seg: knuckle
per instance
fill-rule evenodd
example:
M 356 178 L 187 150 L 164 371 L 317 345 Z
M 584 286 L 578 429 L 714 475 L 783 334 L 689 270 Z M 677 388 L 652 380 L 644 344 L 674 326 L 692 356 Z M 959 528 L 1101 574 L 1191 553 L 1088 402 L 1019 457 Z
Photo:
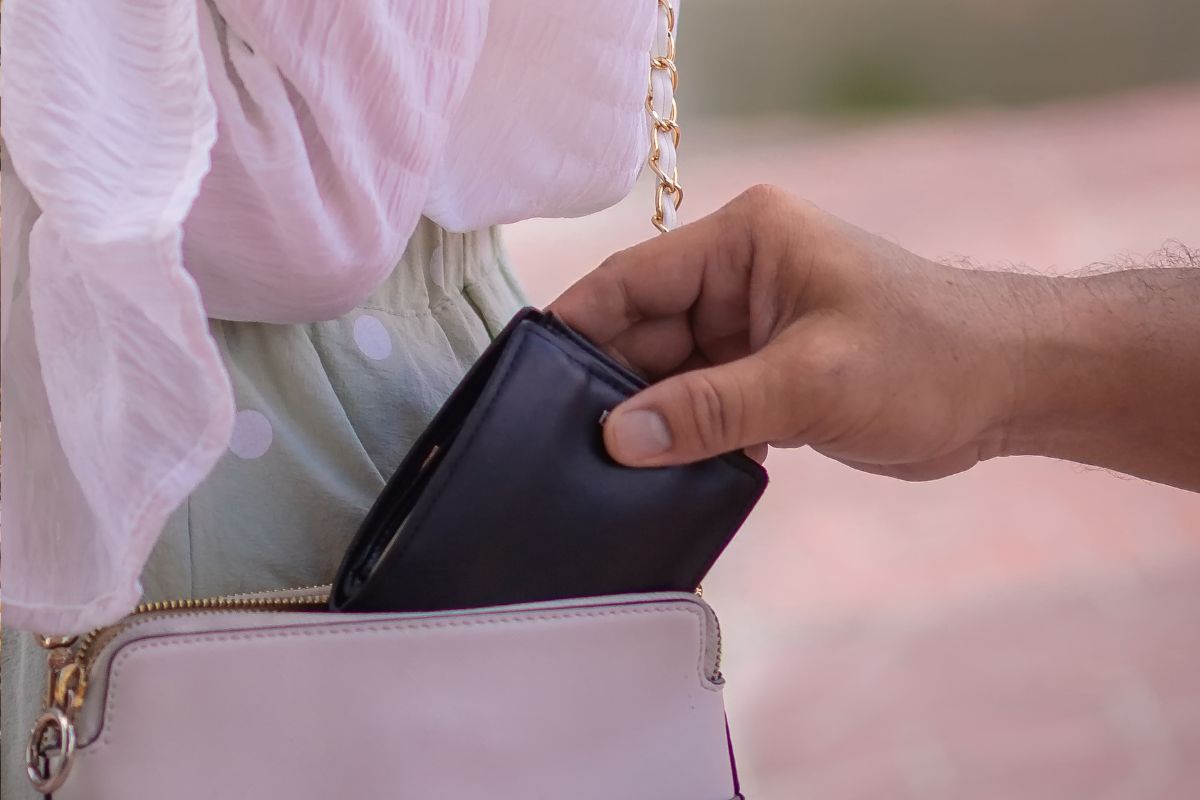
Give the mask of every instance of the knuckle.
M 764 260 L 779 260 L 791 250 L 793 241 L 811 229 L 815 207 L 777 186 L 769 184 L 759 184 L 751 187 L 738 196 L 729 206 L 731 229 L 742 231 L 750 241 L 754 252 L 760 253 Z
M 630 284 L 634 274 L 631 270 L 630 249 L 625 249 L 607 256 L 592 275 L 600 277 L 608 295 L 624 313 L 632 317 L 637 316 L 639 312 Z
M 753 185 L 735 199 L 734 205 L 744 213 L 756 219 L 765 219 L 776 221 L 781 218 L 794 222 L 803 221 L 811 216 L 816 209 L 812 204 L 794 195 L 787 190 L 775 185 L 766 183 Z
M 608 273 L 619 272 L 623 264 L 627 260 L 628 254 L 628 249 L 624 249 L 612 253 L 603 259 L 595 271 L 599 272 Z
M 711 377 L 698 373 L 688 385 L 688 402 L 693 424 L 696 447 L 706 453 L 718 453 L 730 448 L 736 439 L 739 426 L 739 403 L 735 394 L 723 393 Z
M 854 338 L 831 332 L 813 338 L 808 342 L 803 354 L 803 374 L 817 396 L 834 399 L 840 396 L 853 378 L 860 358 L 860 347 Z
M 775 209 L 790 202 L 790 197 L 786 190 L 774 185 L 765 183 L 755 185 L 744 191 L 737 199 L 740 205 L 755 212 L 760 212 Z

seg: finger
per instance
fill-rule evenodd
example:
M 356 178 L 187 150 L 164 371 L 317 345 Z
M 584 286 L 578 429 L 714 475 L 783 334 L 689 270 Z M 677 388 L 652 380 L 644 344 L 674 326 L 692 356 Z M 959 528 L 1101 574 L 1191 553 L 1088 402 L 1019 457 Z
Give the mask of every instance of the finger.
M 693 351 L 683 363 L 672 374 L 682 373 L 707 368 L 716 365 L 699 351 Z
M 760 464 L 764 464 L 769 452 L 769 446 L 766 444 L 760 444 L 745 448 L 744 453 L 750 458 Z
M 656 380 L 676 371 L 693 355 L 696 346 L 687 315 L 680 314 L 639 322 L 612 339 L 605 347 L 611 352 L 615 352 L 636 370 Z
M 687 463 L 757 445 L 776 439 L 794 438 L 796 399 L 791 380 L 785 371 L 775 368 L 770 348 L 724 365 L 678 374 L 648 388 L 616 408 L 605 426 L 605 443 L 611 455 L 620 462 L 632 466 L 656 466 Z
M 752 252 L 749 229 L 743 215 L 729 213 L 724 209 L 699 220 L 610 256 L 601 266 L 578 281 L 548 307 L 581 333 L 600 344 L 605 344 L 641 320 L 681 314 L 691 308 L 704 292 L 732 295 L 726 307 L 741 309 L 744 317 L 746 283 L 744 270 L 749 268 Z
M 676 316 L 645 320 L 637 323 L 602 347 L 635 371 L 648 376 L 653 380 L 659 380 L 675 373 L 735 360 L 749 354 L 750 350 L 745 330 L 722 339 L 705 342 L 697 341 L 688 315 Z

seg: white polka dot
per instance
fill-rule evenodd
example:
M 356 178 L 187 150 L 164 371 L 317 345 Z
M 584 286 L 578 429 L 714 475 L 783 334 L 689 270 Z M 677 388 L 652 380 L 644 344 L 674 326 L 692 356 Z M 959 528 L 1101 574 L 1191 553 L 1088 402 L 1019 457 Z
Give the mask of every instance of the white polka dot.
M 237 456 L 244 459 L 257 459 L 266 453 L 273 441 L 273 432 L 270 423 L 265 415 L 255 410 L 241 410 L 236 415 L 229 448 Z
M 354 325 L 354 339 L 361 352 L 369 358 L 376 360 L 386 359 L 392 351 L 392 343 L 389 333 L 381 321 L 376 317 L 364 314 L 356 319 Z

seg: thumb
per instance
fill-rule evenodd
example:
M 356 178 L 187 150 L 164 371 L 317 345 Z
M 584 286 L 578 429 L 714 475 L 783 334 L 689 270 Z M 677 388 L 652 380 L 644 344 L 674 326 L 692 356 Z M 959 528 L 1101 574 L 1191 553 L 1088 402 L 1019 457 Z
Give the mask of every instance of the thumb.
M 618 406 L 606 420 L 604 434 L 607 449 L 614 459 L 629 466 L 659 466 L 688 463 L 770 441 L 788 438 L 788 410 L 791 404 L 787 395 L 783 373 L 772 365 L 763 350 L 738 360 L 718 366 L 682 373 L 652 386 Z

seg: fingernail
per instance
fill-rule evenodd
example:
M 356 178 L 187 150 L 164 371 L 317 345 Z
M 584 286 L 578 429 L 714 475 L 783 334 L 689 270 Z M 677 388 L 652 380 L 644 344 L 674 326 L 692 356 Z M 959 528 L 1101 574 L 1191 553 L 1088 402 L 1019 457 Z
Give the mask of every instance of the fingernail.
M 656 412 L 647 410 L 635 410 L 627 412 L 615 414 L 609 422 L 613 430 L 614 443 L 623 460 L 642 461 L 658 456 L 668 451 L 672 444 L 669 430 L 662 416 Z

